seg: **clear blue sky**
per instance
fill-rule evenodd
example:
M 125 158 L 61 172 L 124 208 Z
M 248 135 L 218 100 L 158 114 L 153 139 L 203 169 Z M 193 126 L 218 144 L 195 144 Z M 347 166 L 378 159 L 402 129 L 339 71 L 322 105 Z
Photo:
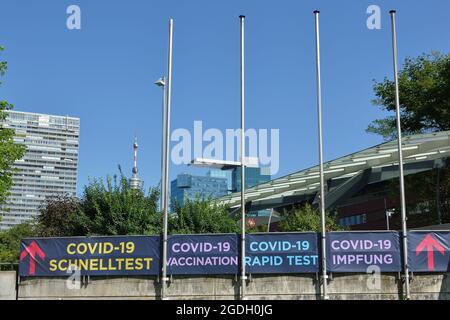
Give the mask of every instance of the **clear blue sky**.
M 173 109 L 172 128 L 193 128 L 194 120 L 202 120 L 206 128 L 235 128 L 239 126 L 239 14 L 246 14 L 246 32 L 247 128 L 280 128 L 280 176 L 318 163 L 317 146 L 313 9 L 321 9 L 321 31 L 325 159 L 332 159 L 381 142 L 380 137 L 364 133 L 371 120 L 385 115 L 369 103 L 373 97 L 372 80 L 392 76 L 389 9 L 397 9 L 399 60 L 433 50 L 450 52 L 450 2 L 439 0 L 421 1 L 305 0 L 301 1 L 231 0 L 151 1 L 125 0 L 48 0 L 42 1 L 0 0 L 0 43 L 7 48 L 2 57 L 9 62 L 9 72 L 0 90 L 0 98 L 15 104 L 16 110 L 81 117 L 81 134 L 78 188 L 79 193 L 90 177 L 100 177 L 117 172 L 117 164 L 121 165 L 127 174 L 131 173 L 133 136 L 138 134 L 140 142 L 139 172 L 147 187 L 158 184 L 160 177 L 161 90 L 152 83 L 166 71 L 168 17 L 175 19 L 173 79 Z M 82 13 L 82 30 L 71 31 L 66 28 L 66 8 L 72 4 L 80 5 Z M 382 30 L 369 30 L 366 26 L 366 9 L 372 3 L 382 8 Z M 171 166 L 171 178 L 181 171 L 190 171 L 184 166 Z

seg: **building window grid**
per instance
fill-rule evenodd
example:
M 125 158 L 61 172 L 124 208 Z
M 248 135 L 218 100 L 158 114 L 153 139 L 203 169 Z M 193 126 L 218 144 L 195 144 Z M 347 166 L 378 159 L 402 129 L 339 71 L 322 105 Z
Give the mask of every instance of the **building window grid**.
M 23 159 L 15 163 L 14 167 L 20 170 L 12 175 L 14 183 L 7 205 L 11 211 L 0 213 L 3 218 L 0 229 L 9 227 L 19 222 L 25 221 L 36 215 L 43 200 L 47 197 L 62 193 L 76 195 L 76 174 L 78 158 L 79 138 L 79 119 L 67 117 L 59 117 L 16 112 L 17 111 L 8 111 L 8 116 L 5 122 L 5 126 L 16 130 L 15 140 L 27 146 L 27 152 Z M 60 159 L 43 159 L 42 156 L 55 157 Z M 52 167 L 51 170 L 45 167 Z

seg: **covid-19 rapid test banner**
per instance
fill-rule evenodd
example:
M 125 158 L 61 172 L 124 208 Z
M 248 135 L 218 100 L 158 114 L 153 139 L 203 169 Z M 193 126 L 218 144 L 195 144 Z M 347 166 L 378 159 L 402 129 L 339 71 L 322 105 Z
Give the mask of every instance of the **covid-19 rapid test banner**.
M 317 233 L 267 233 L 265 234 L 253 234 L 247 235 L 245 260 L 248 273 L 260 274 L 267 273 L 314 273 L 319 271 L 318 238 Z

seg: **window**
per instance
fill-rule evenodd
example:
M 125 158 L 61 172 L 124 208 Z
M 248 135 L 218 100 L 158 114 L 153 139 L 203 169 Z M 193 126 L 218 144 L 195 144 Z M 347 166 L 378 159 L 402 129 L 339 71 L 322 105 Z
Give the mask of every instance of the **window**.
M 359 215 L 355 215 L 347 217 L 340 218 L 339 220 L 339 224 L 343 226 L 350 226 L 364 224 L 367 222 L 367 216 L 366 214 L 363 214 Z

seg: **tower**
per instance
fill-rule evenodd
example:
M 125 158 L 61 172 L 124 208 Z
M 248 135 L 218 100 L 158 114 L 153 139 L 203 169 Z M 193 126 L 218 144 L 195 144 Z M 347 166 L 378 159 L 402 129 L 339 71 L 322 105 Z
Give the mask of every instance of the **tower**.
M 137 136 L 133 145 L 134 159 L 132 172 L 132 176 L 130 180 L 130 187 L 133 189 L 137 190 L 142 188 L 142 182 L 138 175 L 137 162 L 137 148 L 138 150 Z

